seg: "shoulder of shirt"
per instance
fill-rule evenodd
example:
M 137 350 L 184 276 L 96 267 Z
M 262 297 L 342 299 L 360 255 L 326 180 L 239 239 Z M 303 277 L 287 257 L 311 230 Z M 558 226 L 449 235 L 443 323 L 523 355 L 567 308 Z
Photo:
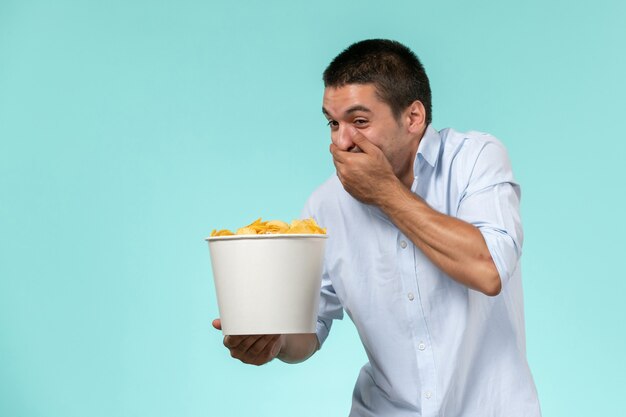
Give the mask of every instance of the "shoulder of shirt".
M 460 132 L 450 128 L 446 128 L 439 131 L 438 132 L 441 138 L 442 144 L 447 148 L 451 150 L 462 146 L 464 147 L 481 148 L 485 146 L 486 144 L 491 143 L 501 146 L 503 146 L 502 142 L 494 136 L 488 133 L 479 131 L 474 131 Z
M 307 202 L 311 204 L 317 204 L 325 202 L 330 199 L 336 199 L 344 190 L 342 185 L 337 176 L 333 174 L 325 181 L 314 190 L 310 196 Z
M 438 132 L 440 136 L 443 149 L 441 154 L 445 159 L 446 156 L 455 155 L 462 151 L 464 153 L 478 153 L 488 145 L 494 145 L 505 150 L 505 147 L 500 140 L 491 134 L 479 131 L 474 131 L 460 132 L 450 128 L 445 128 Z
M 337 176 L 333 174 L 324 182 L 314 190 L 307 200 L 305 207 L 305 210 L 311 215 L 315 217 L 322 216 L 325 211 L 333 210 L 353 199 L 344 189 Z
M 493 179 L 497 177 L 499 182 L 514 182 L 511 165 L 507 150 L 500 140 L 490 134 L 478 131 L 460 132 L 450 129 L 443 129 L 440 134 L 442 148 L 439 154 L 438 169 L 444 171 L 454 172 L 453 179 L 457 182 L 463 184 L 467 181 L 474 181 L 480 178 L 489 178 Z M 476 184 L 480 184 L 479 180 Z

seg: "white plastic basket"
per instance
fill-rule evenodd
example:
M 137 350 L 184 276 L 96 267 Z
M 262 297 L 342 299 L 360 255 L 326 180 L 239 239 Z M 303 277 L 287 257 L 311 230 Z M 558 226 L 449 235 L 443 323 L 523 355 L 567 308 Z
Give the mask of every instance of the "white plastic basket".
M 209 246 L 219 311 L 224 335 L 315 333 L 319 301 L 324 252 L 327 235 L 311 234 L 268 234 L 266 235 L 240 235 L 211 237 L 207 238 Z

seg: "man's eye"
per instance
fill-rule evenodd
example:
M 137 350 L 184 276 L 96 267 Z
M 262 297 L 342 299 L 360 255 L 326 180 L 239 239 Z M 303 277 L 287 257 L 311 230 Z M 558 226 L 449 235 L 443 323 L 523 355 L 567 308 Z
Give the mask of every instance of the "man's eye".
M 337 122 L 333 120 L 329 120 L 327 124 L 327 125 L 331 127 L 335 127 L 339 125 L 338 124 Z
M 354 124 L 358 125 L 362 125 L 367 124 L 368 121 L 364 119 L 356 119 L 355 121 L 354 119 Z

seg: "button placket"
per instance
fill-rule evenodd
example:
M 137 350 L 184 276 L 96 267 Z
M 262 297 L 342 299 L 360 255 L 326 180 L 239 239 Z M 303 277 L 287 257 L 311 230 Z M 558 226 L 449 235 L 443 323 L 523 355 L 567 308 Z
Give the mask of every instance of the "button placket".
M 419 293 L 417 264 L 418 258 L 415 253 L 417 249 L 405 235 L 399 232 L 396 236 L 396 252 L 400 261 L 404 295 L 408 302 L 406 306 L 412 322 L 412 333 L 413 347 L 423 389 L 416 394 L 422 398 L 424 415 L 435 415 L 436 395 L 434 388 L 436 384 L 436 378 L 431 349 L 426 349 L 429 336 Z

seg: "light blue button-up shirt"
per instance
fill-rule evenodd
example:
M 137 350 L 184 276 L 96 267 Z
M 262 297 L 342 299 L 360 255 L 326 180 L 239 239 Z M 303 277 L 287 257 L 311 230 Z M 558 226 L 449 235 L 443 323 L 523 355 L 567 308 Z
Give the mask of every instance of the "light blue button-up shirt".
M 540 417 L 540 409 L 533 379 L 526 360 L 523 302 L 520 263 L 523 236 L 519 213 L 520 188 L 514 179 L 505 147 L 492 136 L 478 132 L 461 133 L 447 128 L 439 132 L 429 126 L 420 142 L 414 165 L 414 179 L 411 190 L 437 211 L 463 220 L 477 227 L 483 235 L 501 278 L 502 290 L 498 296 L 490 297 L 459 284 L 439 269 L 376 207 L 360 203 L 346 192 L 336 176 L 332 176 L 311 195 L 303 211 L 305 217 L 311 216 L 329 230 L 322 283 L 317 331 L 320 346 L 324 343 L 334 319 L 342 319 L 344 310 L 355 324 L 369 360 L 363 367 L 357 379 L 350 416 L 499 417 Z

